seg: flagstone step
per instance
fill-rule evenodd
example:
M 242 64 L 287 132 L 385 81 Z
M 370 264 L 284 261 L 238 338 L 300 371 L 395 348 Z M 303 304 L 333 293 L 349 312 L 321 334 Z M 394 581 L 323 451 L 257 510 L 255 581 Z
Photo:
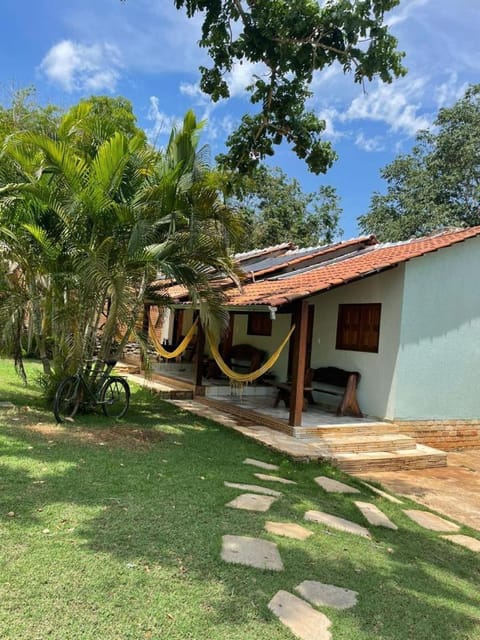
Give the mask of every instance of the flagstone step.
M 333 454 L 338 453 L 353 453 L 377 451 L 397 451 L 403 449 L 410 449 L 414 448 L 416 443 L 414 439 L 408 436 L 401 434 L 381 434 L 373 433 L 360 436 L 356 435 L 343 436 L 321 437 L 309 439 L 309 441 L 323 448 L 328 448 Z
M 389 435 L 402 433 L 398 426 L 388 422 L 372 421 L 370 422 L 359 422 L 339 424 L 322 424 L 314 426 L 298 426 L 292 427 L 293 431 L 292 435 L 299 439 L 324 438 L 332 438 L 352 436 L 362 437 L 376 435 Z
M 193 398 L 193 393 L 192 389 L 188 389 L 176 387 L 169 381 L 168 383 L 164 382 L 157 377 L 149 379 L 145 378 L 143 375 L 131 374 L 127 375 L 128 380 L 157 394 L 161 399 L 168 400 L 189 400 Z
M 447 466 L 447 453 L 424 445 L 418 445 L 414 448 L 388 452 L 379 451 L 358 453 L 344 453 L 336 454 L 332 462 L 341 469 L 349 473 L 359 473 L 365 471 L 378 471 L 387 470 L 391 471 L 443 467 Z

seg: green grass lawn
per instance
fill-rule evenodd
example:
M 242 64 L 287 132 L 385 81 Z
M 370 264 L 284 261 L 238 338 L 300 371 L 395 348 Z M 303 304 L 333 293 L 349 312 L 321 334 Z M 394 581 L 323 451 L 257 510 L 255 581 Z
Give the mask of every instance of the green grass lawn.
M 304 542 L 277 537 L 262 531 L 265 520 L 302 522 L 305 510 L 320 509 L 366 525 L 351 496 L 327 495 L 312 481 L 322 473 L 343 480 L 345 476 L 331 467 L 314 464 L 296 464 L 216 424 L 179 410 L 144 391 L 134 389 L 130 411 L 120 424 L 99 415 L 79 418 L 74 426 L 58 427 L 42 402 L 34 381 L 35 364 L 29 367 L 31 386 L 24 388 L 9 363 L 0 360 L 0 400 L 12 400 L 17 408 L 0 410 L 0 639 L 5 640 L 122 640 L 126 639 L 275 640 L 294 638 L 267 609 L 268 602 L 280 588 L 292 592 L 302 580 L 316 580 L 359 591 L 358 606 L 346 611 L 322 609 L 332 621 L 333 640 L 441 640 L 480 639 L 480 557 L 412 523 L 396 505 L 374 495 L 348 476 L 347 481 L 363 490 L 358 499 L 374 502 L 399 526 L 398 532 L 371 527 L 372 541 L 305 522 L 316 533 Z M 254 479 L 255 468 L 241 464 L 246 456 L 280 464 L 281 474 L 299 484 L 273 487 L 285 493 L 265 515 L 225 508 L 225 504 L 241 492 L 223 486 L 224 480 L 265 484 Z M 258 536 L 277 542 L 286 569 L 282 572 L 265 572 L 220 561 L 221 537 L 225 534 Z M 465 527 L 461 532 L 480 537 Z

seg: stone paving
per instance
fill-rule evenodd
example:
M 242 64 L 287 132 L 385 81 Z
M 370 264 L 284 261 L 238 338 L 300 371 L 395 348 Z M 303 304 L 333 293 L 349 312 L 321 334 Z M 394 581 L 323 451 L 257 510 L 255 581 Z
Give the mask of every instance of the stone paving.
M 470 536 L 459 534 L 454 535 L 445 535 L 439 536 L 442 538 L 464 547 L 472 551 L 480 553 L 480 540 L 477 539 Z
M 369 503 L 359 501 L 355 501 L 355 504 L 369 523 L 374 526 L 380 526 L 396 530 L 399 529 L 376 505 Z
M 261 480 L 275 482 L 285 484 L 293 484 L 293 485 L 297 484 L 295 481 L 287 479 L 282 477 L 270 475 L 259 473 L 254 473 L 255 477 Z
M 285 590 L 278 591 L 268 604 L 270 610 L 299 640 L 331 640 L 332 636 L 330 632 L 331 621 L 326 615 L 313 607 L 324 607 L 343 610 L 355 607 L 359 593 L 342 586 L 327 584 L 313 580 L 305 580 L 294 588 L 301 598 Z M 262 570 L 282 571 L 284 567 L 277 544 L 264 539 L 245 536 L 223 535 L 221 557 L 225 562 L 243 565 Z M 225 486 L 233 489 L 252 491 L 252 493 L 242 493 L 225 506 L 249 511 L 266 512 L 283 493 L 260 485 L 224 481 Z M 369 539 L 371 535 L 367 528 L 349 520 L 317 510 L 309 510 L 304 515 L 305 520 Z M 455 532 L 459 530 L 459 526 L 425 510 L 403 509 L 404 513 L 419 525 L 433 531 L 444 532 Z M 266 521 L 263 529 L 272 535 L 286 537 L 301 542 L 316 533 L 297 523 Z M 374 503 L 354 500 L 356 506 L 370 525 L 398 531 L 397 526 Z M 318 476 L 313 480 L 328 493 L 347 494 L 359 494 L 359 489 L 325 476 Z M 439 536 L 476 553 L 480 552 L 480 540 L 466 535 L 456 534 Z M 297 483 L 280 477 L 256 472 L 251 474 L 260 481 L 279 482 L 285 485 Z M 259 460 L 247 458 L 243 463 L 271 471 L 278 470 L 278 466 Z M 399 499 L 367 483 L 363 483 L 367 488 L 380 497 L 395 503 L 403 504 Z
M 305 513 L 304 517 L 307 521 L 311 521 L 319 524 L 323 524 L 329 527 L 342 531 L 368 538 L 371 538 L 369 531 L 364 527 L 358 524 L 334 515 L 319 511 L 310 510 Z
M 402 511 L 412 520 L 424 528 L 438 532 L 454 532 L 459 530 L 459 526 L 436 515 L 431 513 L 419 510 L 404 510 Z
M 292 631 L 292 633 L 303 640 L 331 640 L 331 635 L 328 630 L 331 625 L 329 618 L 322 613 L 314 609 L 307 603 L 303 600 L 286 591 L 279 591 L 272 599 L 267 607 L 278 617 L 280 621 Z
M 277 498 L 271 496 L 261 495 L 250 493 L 244 493 L 225 505 L 228 507 L 251 511 L 266 512 Z
M 366 482 L 362 482 L 362 484 L 368 488 L 373 492 L 384 498 L 389 501 L 396 504 L 404 504 L 402 503 L 404 502 L 397 498 Z
M 283 563 L 276 544 L 268 541 L 256 538 L 244 536 L 224 535 L 222 539 L 222 549 L 221 556 L 224 561 L 228 563 L 241 564 L 260 569 L 265 569 L 279 571 L 283 571 Z
M 300 540 L 304 540 L 313 535 L 313 532 L 298 524 L 294 523 L 286 523 L 267 521 L 264 526 L 265 530 L 272 534 Z
M 387 490 L 408 498 L 459 522 L 480 531 L 480 449 L 474 449 L 463 452 L 448 452 L 447 458 L 448 466 L 443 468 L 410 470 L 391 472 L 387 471 L 377 472 L 366 472 L 358 475 L 364 480 L 378 482 Z
M 281 492 L 270 488 L 257 485 L 250 484 L 236 483 L 225 481 L 224 484 L 226 487 L 238 489 L 244 491 L 268 495 L 276 497 L 280 497 L 282 494 Z
M 263 461 L 255 460 L 257 459 L 246 458 L 243 462 L 243 464 L 246 464 L 258 467 L 266 470 L 270 470 L 274 471 L 279 470 L 279 466 L 274 464 L 267 463 Z
M 346 609 L 351 608 L 356 605 L 358 593 L 348 589 L 315 581 L 306 580 L 294 589 L 307 601 L 316 606 L 325 606 L 338 609 Z
M 326 491 L 329 493 L 338 493 L 342 494 L 355 493 L 360 493 L 359 490 L 346 484 L 328 477 L 324 476 L 320 476 L 315 478 L 314 477 L 315 482 Z

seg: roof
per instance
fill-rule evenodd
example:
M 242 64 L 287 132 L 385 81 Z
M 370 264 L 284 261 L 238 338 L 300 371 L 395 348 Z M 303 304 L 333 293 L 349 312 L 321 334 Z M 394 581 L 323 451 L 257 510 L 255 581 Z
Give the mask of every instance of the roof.
M 392 268 L 400 264 L 480 235 L 480 226 L 471 228 L 448 230 L 430 236 L 397 243 L 378 243 L 374 236 L 362 237 L 331 245 L 299 250 L 288 250 L 274 257 L 259 253 L 249 252 L 256 260 L 248 266 L 241 265 L 247 273 L 245 282 L 240 289 L 225 279 L 217 281 L 226 296 L 226 307 L 253 306 L 282 306 L 295 300 L 305 298 L 354 281 L 384 270 Z M 166 291 L 177 302 L 187 302 L 188 293 L 184 287 L 176 285 Z
M 437 235 L 394 244 L 379 244 L 368 247 L 358 252 L 313 267 L 301 273 L 294 272 L 285 276 L 272 277 L 261 281 L 245 285 L 241 290 L 232 288 L 228 293 L 228 306 L 251 306 L 258 305 L 279 306 L 355 281 L 368 275 L 388 269 L 410 260 L 480 235 L 480 226 L 472 228 L 445 232 Z

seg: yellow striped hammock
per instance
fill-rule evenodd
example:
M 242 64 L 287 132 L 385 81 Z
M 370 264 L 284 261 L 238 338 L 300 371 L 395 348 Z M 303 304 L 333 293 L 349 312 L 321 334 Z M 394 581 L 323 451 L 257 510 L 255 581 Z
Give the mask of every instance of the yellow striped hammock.
M 277 349 L 261 367 L 255 371 L 247 373 L 238 373 L 231 369 L 225 362 L 221 356 L 216 345 L 216 342 L 208 331 L 206 333 L 210 349 L 213 357 L 216 363 L 223 374 L 227 376 L 230 380 L 239 385 L 252 382 L 258 379 L 274 366 L 277 361 L 295 329 L 295 325 L 293 325 L 284 339 Z
M 198 317 L 194 322 L 186 335 L 180 344 L 172 351 L 167 351 L 161 344 L 157 336 L 153 325 L 149 317 L 149 337 L 155 349 L 160 356 L 166 359 L 173 359 L 178 357 L 186 350 L 194 335 L 198 322 Z
M 211 353 L 217 365 L 222 373 L 234 383 L 241 385 L 255 381 L 270 370 L 276 363 L 295 329 L 295 325 L 293 325 L 282 342 L 276 350 L 264 364 L 258 369 L 252 372 L 246 373 L 239 373 L 230 368 L 221 356 L 217 346 L 216 341 L 207 329 L 206 334 Z M 160 356 L 167 359 L 173 359 L 179 357 L 186 349 L 190 343 L 195 333 L 198 322 L 197 318 L 182 341 L 174 351 L 167 351 L 161 344 L 155 332 L 153 324 L 149 321 L 149 336 L 155 349 Z

